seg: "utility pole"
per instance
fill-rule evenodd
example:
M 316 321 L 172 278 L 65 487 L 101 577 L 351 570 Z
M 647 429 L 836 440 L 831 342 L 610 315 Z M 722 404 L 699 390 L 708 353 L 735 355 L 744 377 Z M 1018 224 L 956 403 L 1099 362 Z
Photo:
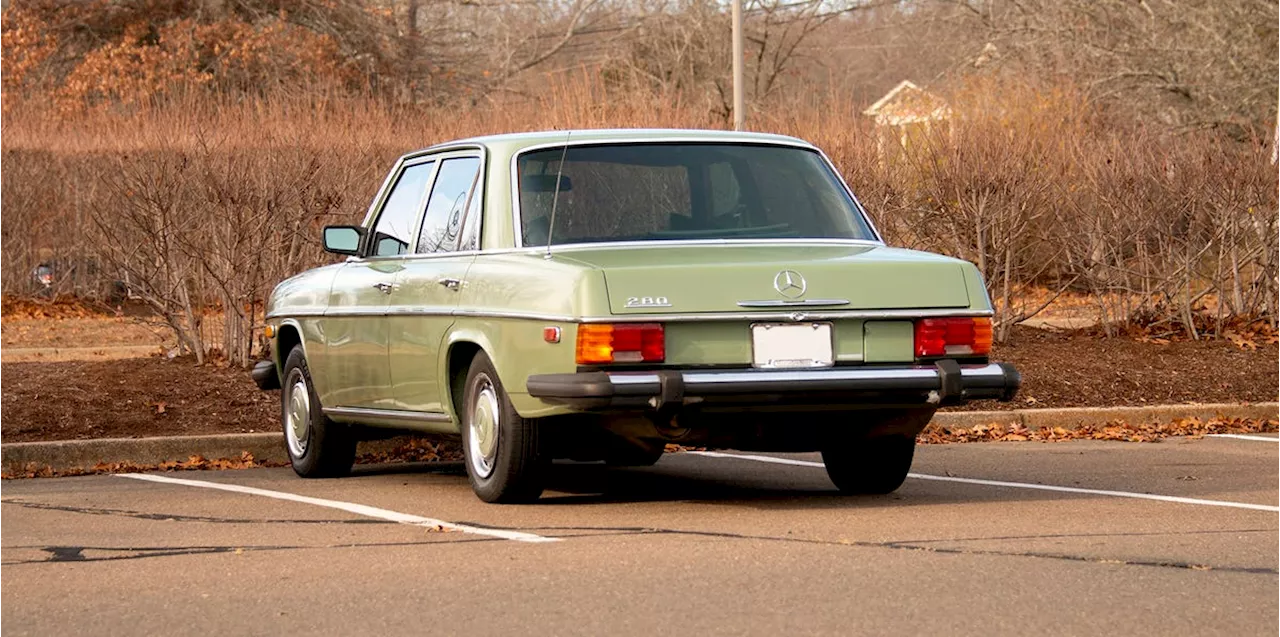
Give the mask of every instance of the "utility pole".
M 743 130 L 745 122 L 745 116 L 743 76 L 743 59 L 744 55 L 743 32 L 742 0 L 732 0 L 732 46 L 733 64 L 732 68 L 733 80 L 733 113 L 734 130 Z

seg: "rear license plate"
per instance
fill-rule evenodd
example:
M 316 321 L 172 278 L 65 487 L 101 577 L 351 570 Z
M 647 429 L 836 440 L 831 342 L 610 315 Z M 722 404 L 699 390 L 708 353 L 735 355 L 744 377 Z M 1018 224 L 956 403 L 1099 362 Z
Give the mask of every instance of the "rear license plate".
M 802 323 L 798 324 L 768 323 L 752 324 L 753 366 L 761 368 L 796 368 L 829 367 L 833 365 L 832 327 L 830 323 Z

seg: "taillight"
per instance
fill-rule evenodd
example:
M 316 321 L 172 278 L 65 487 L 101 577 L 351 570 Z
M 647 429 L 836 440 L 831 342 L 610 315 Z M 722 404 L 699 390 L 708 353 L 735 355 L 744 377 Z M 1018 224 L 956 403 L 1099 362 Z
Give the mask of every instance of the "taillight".
M 578 364 L 587 365 L 615 363 L 659 363 L 665 360 L 665 341 L 663 325 L 658 323 L 634 323 L 632 324 L 583 324 L 578 326 L 576 346 L 576 360 Z
M 919 319 L 915 321 L 915 356 L 920 357 L 961 356 L 984 356 L 990 352 L 992 341 L 992 330 L 991 319 L 984 317 L 946 317 Z

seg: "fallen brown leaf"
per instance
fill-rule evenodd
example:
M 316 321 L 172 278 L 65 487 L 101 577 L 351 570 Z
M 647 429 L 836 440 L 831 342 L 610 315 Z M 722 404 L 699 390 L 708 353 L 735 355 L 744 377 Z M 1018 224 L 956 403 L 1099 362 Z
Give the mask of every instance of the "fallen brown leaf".
M 1091 440 L 1137 442 L 1156 442 L 1172 436 L 1199 437 L 1212 434 L 1235 433 L 1271 433 L 1280 430 L 1280 421 L 1273 419 L 1243 419 L 1215 418 L 1204 421 L 1197 418 L 1186 418 L 1164 423 L 1144 423 L 1132 424 L 1121 421 L 1114 421 L 1097 425 L 1086 425 L 1070 430 L 1060 427 L 1029 429 L 1019 425 L 1007 426 L 999 424 L 979 425 L 968 428 L 949 428 L 930 425 L 918 437 L 918 442 L 925 444 L 943 444 L 967 442 L 1019 441 L 1057 441 L 1087 439 Z

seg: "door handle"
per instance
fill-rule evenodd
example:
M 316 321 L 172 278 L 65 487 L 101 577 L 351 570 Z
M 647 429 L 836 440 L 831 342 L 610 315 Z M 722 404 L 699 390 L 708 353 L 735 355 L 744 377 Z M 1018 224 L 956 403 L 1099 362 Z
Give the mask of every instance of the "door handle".
M 380 282 L 373 285 L 373 287 L 386 294 L 390 294 L 394 287 L 391 283 Z
M 442 278 L 436 282 L 450 290 L 456 291 L 460 288 L 462 281 L 455 278 Z

